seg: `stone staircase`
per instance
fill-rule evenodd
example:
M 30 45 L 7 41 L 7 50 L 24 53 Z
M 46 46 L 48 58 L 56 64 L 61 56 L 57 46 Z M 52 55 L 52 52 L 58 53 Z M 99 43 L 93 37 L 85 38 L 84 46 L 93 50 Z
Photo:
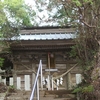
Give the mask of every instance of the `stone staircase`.
M 60 91 L 60 95 L 62 93 L 63 94 L 60 98 L 58 92 L 56 89 L 57 93 L 55 91 L 51 91 L 49 92 L 40 90 L 40 100 L 77 100 L 74 98 L 76 97 L 71 94 L 64 93 L 64 95 L 62 91 Z M 5 93 L 1 93 L 0 96 L 0 100 L 29 100 L 31 92 L 32 91 L 17 91 L 14 93 L 8 93 L 6 97 L 5 98 Z M 47 92 L 45 96 L 44 97 L 45 92 Z M 37 100 L 35 96 L 34 100 Z
M 8 93 L 4 100 L 29 100 L 29 99 L 31 92 L 32 91 L 17 91 L 14 93 Z
M 75 95 L 76 94 L 72 94 L 72 90 L 55 90 L 51 91 L 53 90 L 46 91 L 48 90 L 44 91 L 44 96 L 42 97 L 46 97 L 46 98 L 51 95 L 53 97 L 52 100 L 56 100 L 54 99 L 61 100 L 76 100 Z M 44 99 L 43 98 L 43 100 L 44 100 Z
M 4 99 L 6 95 L 6 93 L 0 93 L 0 100 L 4 100 Z

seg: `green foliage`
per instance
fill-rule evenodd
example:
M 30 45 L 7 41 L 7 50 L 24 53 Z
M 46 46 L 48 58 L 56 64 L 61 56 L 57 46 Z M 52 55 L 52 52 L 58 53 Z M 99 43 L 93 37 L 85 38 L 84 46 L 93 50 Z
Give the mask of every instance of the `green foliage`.
M 14 85 L 10 85 L 8 89 L 9 92 L 12 93 L 16 91 L 16 89 Z
M 31 23 L 35 14 L 35 11 L 32 10 L 30 6 L 26 5 L 24 2 L 24 0 L 4 0 L 0 1 L 0 36 L 6 37 L 7 39 L 7 37 L 10 38 L 14 36 L 18 35 L 20 27 L 32 26 L 32 23 Z
M 0 67 L 2 67 L 4 60 L 3 58 L 0 58 Z
M 74 3 L 78 6 L 82 6 L 81 2 L 78 0 L 72 0 L 73 2 Z
M 77 6 L 82 6 L 85 2 L 87 4 L 88 3 L 93 4 L 93 0 L 72 0 L 73 3 Z
M 75 57 L 76 58 L 77 57 L 77 53 L 76 46 L 72 46 L 71 48 L 70 57 Z
M 0 0 L 0 40 L 2 40 L 5 38 L 7 39 L 7 38 L 9 39 L 13 37 L 15 37 L 19 35 L 19 32 L 20 28 L 25 27 L 33 26 L 32 25 L 33 18 L 35 14 L 35 11 L 31 9 L 31 7 L 25 4 L 24 0 Z M 0 43 L 0 53 L 8 52 L 10 50 L 6 49 L 9 48 L 9 44 L 7 42 L 5 43 L 2 41 Z M 4 59 L 0 58 L 0 66 L 1 68 L 4 60 Z
M 88 85 L 90 86 L 83 87 L 82 92 L 82 93 L 86 93 L 93 92 L 94 89 L 92 85 Z
M 90 93 L 94 91 L 94 89 L 93 85 L 90 85 L 86 86 L 76 87 L 73 92 L 74 93 Z
M 74 89 L 72 93 L 77 93 L 82 91 L 82 87 L 78 87 Z
M 15 86 L 14 85 L 10 85 L 9 88 L 10 89 L 15 89 Z
M 100 50 L 99 38 L 98 38 L 100 31 L 100 0 L 50 0 L 49 5 L 49 10 L 47 9 L 50 15 L 50 12 L 53 12 L 53 16 L 52 13 L 50 17 L 54 22 L 56 21 L 58 25 L 62 25 L 62 26 L 66 25 L 70 25 L 72 28 L 73 26 L 77 28 L 77 36 L 74 42 L 76 43 L 76 45 L 72 47 L 72 50 L 70 56 L 76 58 L 79 65 L 82 70 L 82 75 L 84 79 L 84 83 L 81 84 L 81 86 L 77 87 L 75 91 L 73 92 L 80 92 L 80 90 L 82 94 L 86 94 L 85 96 L 83 95 L 83 100 L 95 100 L 91 97 L 93 96 L 88 95 L 88 92 L 90 92 L 94 90 L 93 86 L 90 84 L 95 80 L 91 79 L 93 70 L 95 69 L 95 65 L 97 67 L 99 67 L 100 64 L 98 64 L 100 60 L 98 60 L 98 55 L 97 57 L 98 52 L 100 52 L 99 48 Z M 52 11 L 56 9 L 56 11 L 54 12 Z M 51 18 L 52 17 L 54 18 Z M 91 98 L 88 98 L 89 97 Z
M 97 54 L 99 46 L 97 41 L 92 38 L 86 38 L 88 39 L 83 38 L 83 40 L 81 39 L 76 38 L 79 40 L 75 40 L 76 44 L 77 45 L 73 46 L 72 47 L 70 54 L 71 57 L 75 57 L 79 63 L 80 61 L 81 63 L 81 65 L 83 66 L 86 65 L 84 66 L 89 66 L 93 65 L 93 63 L 95 59 L 95 55 Z

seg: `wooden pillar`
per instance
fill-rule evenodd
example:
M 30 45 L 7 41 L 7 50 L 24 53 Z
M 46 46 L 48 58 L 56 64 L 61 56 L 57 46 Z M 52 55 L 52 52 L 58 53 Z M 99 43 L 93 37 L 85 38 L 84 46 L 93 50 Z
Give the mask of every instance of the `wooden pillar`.
M 63 80 L 64 83 L 63 83 L 65 87 L 66 90 L 68 90 L 68 78 L 66 74 L 63 78 L 64 82 Z
M 68 74 L 67 73 L 64 77 L 64 82 L 66 90 L 70 89 L 69 88 L 69 83 L 70 85 L 69 80 L 70 75 Z M 66 71 L 70 68 L 70 64 L 68 62 L 66 65 Z
M 69 71 L 67 78 L 68 76 L 67 80 L 68 78 L 67 82 L 68 80 L 68 89 L 71 89 L 71 73 Z
M 16 68 L 16 64 L 13 64 L 13 84 L 16 89 L 17 87 L 17 77 Z
M 32 89 L 34 84 L 36 75 L 35 74 L 35 73 L 34 74 L 35 70 L 36 65 L 34 64 L 32 64 L 32 70 L 33 72 L 34 71 L 33 73 L 32 71 L 32 79 L 31 89 Z
M 72 80 L 71 73 L 70 71 L 67 75 L 66 73 L 66 89 L 68 90 L 72 88 Z M 66 70 L 68 71 L 71 67 L 70 63 L 66 63 Z

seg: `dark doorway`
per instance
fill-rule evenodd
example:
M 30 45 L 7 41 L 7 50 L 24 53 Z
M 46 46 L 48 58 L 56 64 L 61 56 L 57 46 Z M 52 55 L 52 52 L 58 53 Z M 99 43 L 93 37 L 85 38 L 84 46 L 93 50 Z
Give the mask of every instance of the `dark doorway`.
M 55 54 L 53 53 L 48 53 L 48 63 L 47 61 L 48 65 L 47 67 L 53 69 L 55 69 Z
M 6 85 L 10 86 L 9 85 L 9 78 L 13 76 L 12 75 L 13 64 L 8 58 L 4 58 L 4 62 L 2 67 L 0 68 L 3 70 L 5 70 L 5 74 L 4 72 L 2 76 L 4 78 L 6 78 Z

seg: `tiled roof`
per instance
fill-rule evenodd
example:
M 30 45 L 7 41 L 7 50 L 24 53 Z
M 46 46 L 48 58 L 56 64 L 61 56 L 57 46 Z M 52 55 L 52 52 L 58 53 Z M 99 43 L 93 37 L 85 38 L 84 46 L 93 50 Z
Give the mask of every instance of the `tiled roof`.
M 22 29 L 20 32 L 20 36 L 16 38 L 12 38 L 12 40 L 18 39 L 19 40 L 51 40 L 66 39 L 71 39 L 75 37 L 75 33 L 74 35 L 75 31 L 75 29 L 73 28 L 51 28 L 53 29 L 47 28 L 42 28 L 44 29 L 41 28 L 39 29 Z
M 57 33 L 53 34 L 49 33 L 51 34 L 30 34 L 26 35 L 22 34 L 17 38 L 20 40 L 52 40 L 55 39 L 53 40 L 60 39 L 70 39 L 74 37 L 74 34 L 70 33 L 69 34 L 67 33 Z

